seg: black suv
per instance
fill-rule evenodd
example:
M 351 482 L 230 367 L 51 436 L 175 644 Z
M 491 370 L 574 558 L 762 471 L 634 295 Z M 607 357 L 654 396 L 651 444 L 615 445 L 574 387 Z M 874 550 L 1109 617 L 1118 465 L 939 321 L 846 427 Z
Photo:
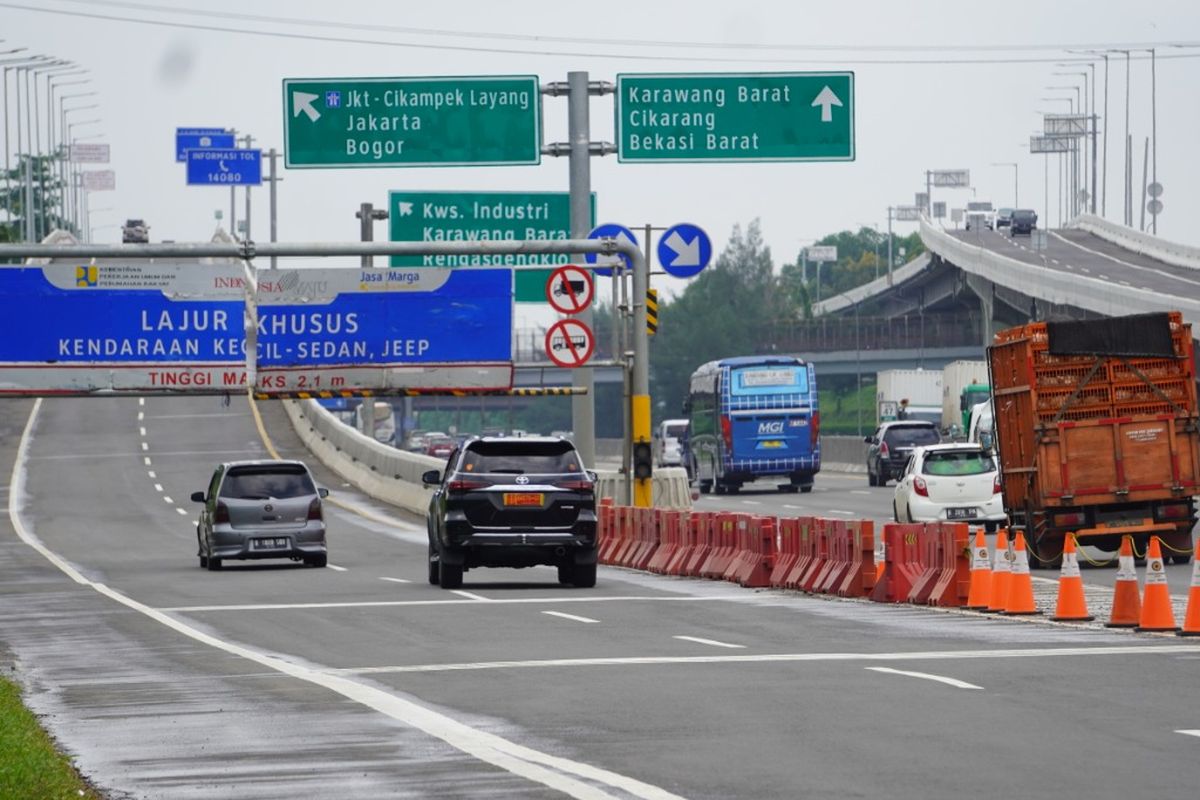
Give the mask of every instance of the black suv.
M 872 435 L 865 438 L 868 447 L 866 459 L 869 486 L 885 486 L 890 479 L 897 478 L 903 474 L 908 459 L 915 447 L 941 443 L 937 427 L 932 422 L 908 420 L 882 422 Z
M 1018 234 L 1030 234 L 1033 229 L 1037 227 L 1037 216 L 1036 212 L 1030 209 L 1018 209 L 1013 212 L 1011 221 L 1010 236 L 1014 236 Z
M 450 455 L 444 476 L 435 469 L 422 474 L 424 484 L 438 484 L 427 511 L 429 583 L 455 589 L 462 585 L 464 571 L 476 567 L 526 567 L 543 564 L 557 566 L 559 582 L 585 588 L 595 586 L 597 562 L 597 521 L 595 509 L 595 475 L 586 471 L 571 441 L 555 437 L 492 438 L 480 437 L 467 440 Z

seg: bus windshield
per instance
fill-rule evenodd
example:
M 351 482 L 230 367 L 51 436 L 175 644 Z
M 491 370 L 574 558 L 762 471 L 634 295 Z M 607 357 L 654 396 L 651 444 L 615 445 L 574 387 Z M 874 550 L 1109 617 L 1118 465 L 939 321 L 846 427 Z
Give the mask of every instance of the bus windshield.
M 762 395 L 804 393 L 808 393 L 808 381 L 807 368 L 803 366 L 779 365 L 734 368 L 730 373 L 730 390 L 733 395 Z

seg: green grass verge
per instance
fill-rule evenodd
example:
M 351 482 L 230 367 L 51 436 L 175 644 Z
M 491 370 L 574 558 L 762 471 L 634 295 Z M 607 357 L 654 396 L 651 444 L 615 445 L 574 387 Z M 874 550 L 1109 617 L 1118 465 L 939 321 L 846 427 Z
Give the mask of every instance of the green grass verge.
M 67 757 L 58 752 L 53 741 L 41 727 L 36 718 L 22 703 L 19 687 L 0 675 L 0 796 L 6 800 L 50 800 L 87 798 L 91 800 L 103 800 L 103 796 L 97 792 L 82 779 Z
M 847 391 L 837 391 L 833 389 L 818 389 L 822 433 L 835 435 L 850 435 L 857 434 L 861 428 L 863 435 L 869 435 L 875 428 L 875 386 L 873 383 L 856 392 L 853 388 Z

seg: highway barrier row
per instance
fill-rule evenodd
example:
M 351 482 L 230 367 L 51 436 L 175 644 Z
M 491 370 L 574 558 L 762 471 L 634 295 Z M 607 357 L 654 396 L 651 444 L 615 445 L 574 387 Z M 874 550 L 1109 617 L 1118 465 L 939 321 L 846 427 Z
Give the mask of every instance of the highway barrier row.
M 713 512 L 619 506 L 607 498 L 600 503 L 600 563 L 668 575 L 729 581 L 750 588 L 790 589 L 815 594 L 868 598 L 883 603 L 912 603 L 948 607 L 965 606 L 970 589 L 971 555 L 968 524 L 960 523 L 884 524 L 881 533 L 881 546 L 877 551 L 875 525 L 871 520 L 829 519 L 814 517 L 776 517 L 724 511 Z

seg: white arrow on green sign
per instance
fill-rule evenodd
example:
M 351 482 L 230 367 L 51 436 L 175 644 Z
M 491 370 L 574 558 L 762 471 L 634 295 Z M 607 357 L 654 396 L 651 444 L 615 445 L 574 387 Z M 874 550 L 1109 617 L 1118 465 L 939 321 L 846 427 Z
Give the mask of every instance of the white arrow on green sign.
M 565 240 L 570 238 L 570 213 L 569 194 L 565 192 L 474 192 L 402 191 L 389 192 L 389 241 L 419 241 Z M 508 267 L 520 265 L 547 265 L 546 270 L 518 270 L 515 274 L 515 301 L 546 303 L 545 288 L 553 267 L 571 262 L 566 254 L 521 254 L 391 256 L 390 265 L 408 267 Z M 589 227 L 594 226 L 596 195 L 592 193 Z
M 625 162 L 852 161 L 855 157 L 854 124 L 854 76 L 853 72 L 805 73 L 623 74 L 617 76 L 616 122 L 619 160 Z
M 537 75 L 468 77 L 284 79 L 283 88 L 285 166 L 292 168 L 457 166 L 472 165 L 536 165 L 541 161 L 541 102 Z

